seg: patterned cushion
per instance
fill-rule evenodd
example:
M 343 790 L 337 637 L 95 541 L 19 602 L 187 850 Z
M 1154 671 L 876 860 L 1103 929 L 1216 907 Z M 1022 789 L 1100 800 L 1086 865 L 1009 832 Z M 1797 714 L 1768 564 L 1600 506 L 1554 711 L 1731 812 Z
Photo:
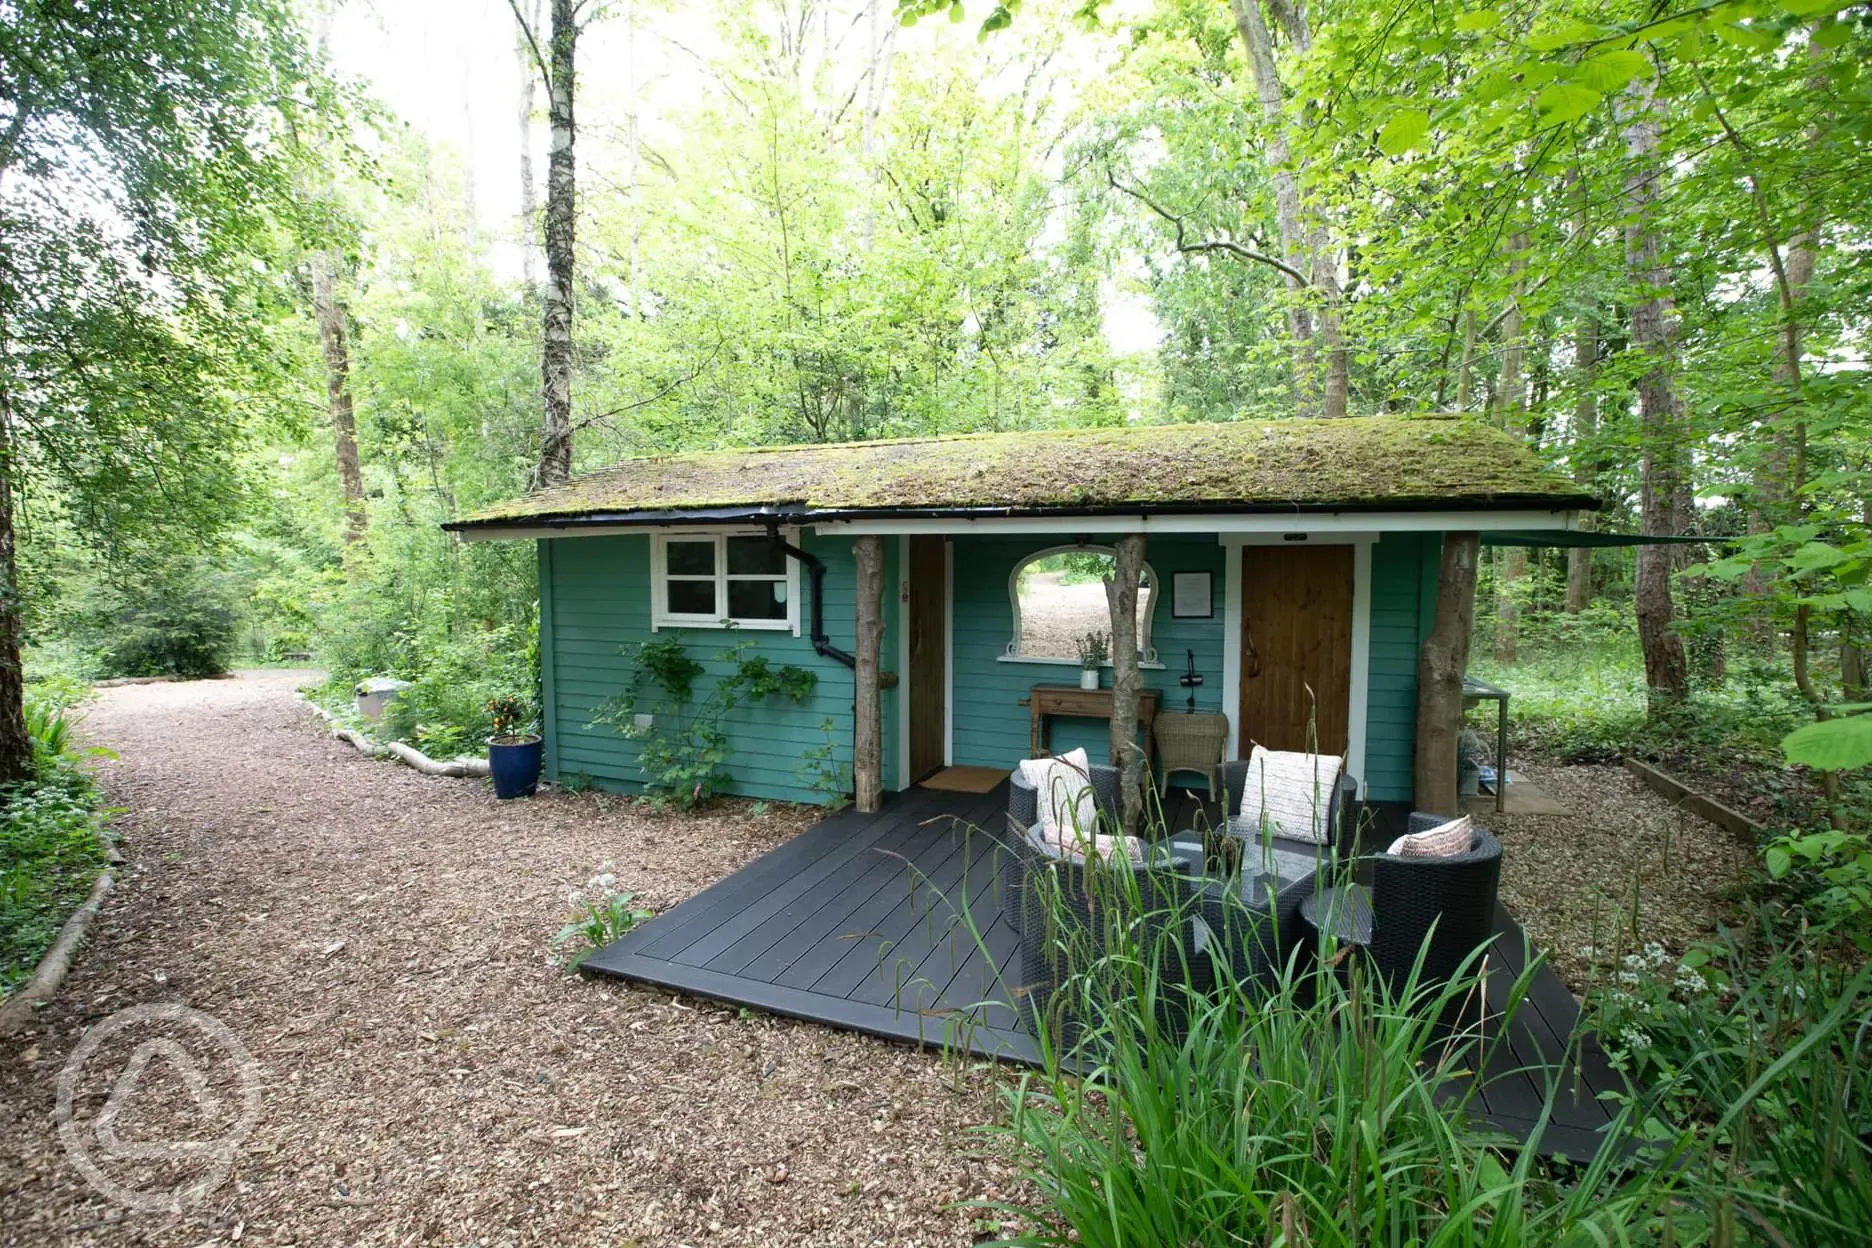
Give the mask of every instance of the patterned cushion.
M 1265 827 L 1272 835 L 1319 844 L 1328 842 L 1331 804 L 1335 798 L 1343 757 L 1268 750 L 1256 744 L 1251 753 L 1240 803 L 1229 819 L 1229 833 L 1252 840 L 1260 840 Z
M 1144 857 L 1142 840 L 1134 836 L 1118 836 L 1097 834 L 1091 837 L 1091 852 L 1094 857 L 1112 859 L 1121 852 L 1134 864 L 1142 863 Z M 1086 860 L 1083 839 L 1072 846 L 1064 846 L 1048 837 L 1046 833 L 1037 827 L 1027 832 L 1028 843 L 1035 849 L 1052 858 L 1083 864 Z
M 1470 852 L 1474 838 L 1472 816 L 1466 815 L 1419 833 L 1403 836 L 1394 841 L 1387 851 L 1389 855 L 1407 857 L 1456 857 Z
M 1087 752 L 1082 748 L 1057 757 L 1021 760 L 1019 769 L 1022 780 L 1036 790 L 1040 825 L 1046 841 L 1062 854 L 1077 848 L 1079 842 L 1090 838 L 1097 833 L 1097 810 L 1094 790 L 1091 784 Z

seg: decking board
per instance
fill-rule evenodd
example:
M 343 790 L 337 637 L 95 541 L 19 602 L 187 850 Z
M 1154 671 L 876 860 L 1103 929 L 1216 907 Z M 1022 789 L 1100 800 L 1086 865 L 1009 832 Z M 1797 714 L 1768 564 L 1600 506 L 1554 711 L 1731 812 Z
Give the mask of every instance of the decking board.
M 601 950 L 585 963 L 585 970 L 882 1037 L 1035 1065 L 1040 1058 L 1035 1040 L 1021 1029 L 1009 990 L 1021 982 L 1018 936 L 1002 906 L 997 847 L 1006 788 L 984 795 L 915 790 L 889 796 L 881 813 L 833 815 Z M 1487 1043 L 1468 1058 L 1481 1065 L 1482 1082 L 1472 1102 L 1477 1117 L 1521 1141 L 1529 1138 L 1543 1112 L 1550 1114 L 1537 1145 L 1542 1153 L 1580 1158 L 1591 1155 L 1614 1110 L 1600 1095 L 1623 1087 L 1594 1035 L 1573 1039 L 1580 1024 L 1578 1005 L 1548 965 L 1537 965 L 1518 1015 L 1503 1030 L 1498 1012 L 1530 953 L 1524 933 L 1505 908 L 1498 908 L 1489 963 Z M 967 897 L 968 923 L 953 910 Z M 1546 1110 L 1550 1080 L 1560 1092 Z

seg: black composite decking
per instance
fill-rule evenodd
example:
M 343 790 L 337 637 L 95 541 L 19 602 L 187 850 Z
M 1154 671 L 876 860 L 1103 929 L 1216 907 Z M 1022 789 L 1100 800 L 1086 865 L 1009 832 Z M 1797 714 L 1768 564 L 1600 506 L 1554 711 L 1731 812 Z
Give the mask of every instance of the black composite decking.
M 586 970 L 892 1039 L 1026 1063 L 1038 1062 L 1038 1047 L 1017 1018 L 1009 988 L 1021 982 L 1017 937 L 1003 913 L 996 877 L 1004 863 L 995 836 L 1005 824 L 1005 788 L 981 796 L 920 790 L 890 796 L 878 815 L 839 812 L 606 947 L 584 963 Z M 1551 1079 L 1558 1089 L 1539 1150 L 1580 1159 L 1594 1152 L 1611 1111 L 1598 1094 L 1623 1088 L 1594 1037 L 1585 1035 L 1568 1063 L 1569 1040 L 1580 1023 L 1577 1003 L 1550 968 L 1541 962 L 1503 1043 L 1492 1046 L 1474 1108 L 1482 1118 L 1522 1141 L 1532 1135 Z M 1526 936 L 1505 909 L 1498 908 L 1487 995 L 1497 1011 L 1530 959 Z

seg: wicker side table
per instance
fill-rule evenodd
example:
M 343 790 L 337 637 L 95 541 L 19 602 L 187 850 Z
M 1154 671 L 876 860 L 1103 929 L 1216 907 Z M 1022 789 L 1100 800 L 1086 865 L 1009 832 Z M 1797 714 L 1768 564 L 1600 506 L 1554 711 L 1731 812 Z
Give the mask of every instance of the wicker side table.
M 1228 718 L 1221 713 L 1167 712 L 1156 717 L 1154 728 L 1161 779 L 1166 787 L 1172 773 L 1178 771 L 1197 771 L 1207 778 L 1211 801 L 1216 798 L 1216 772 L 1223 759 L 1228 733 Z

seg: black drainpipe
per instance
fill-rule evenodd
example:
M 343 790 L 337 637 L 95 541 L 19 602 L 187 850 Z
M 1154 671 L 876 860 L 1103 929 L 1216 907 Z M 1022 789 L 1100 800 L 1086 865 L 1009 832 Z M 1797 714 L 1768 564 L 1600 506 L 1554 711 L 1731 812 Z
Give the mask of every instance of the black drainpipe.
M 823 625 L 823 584 L 826 568 L 822 561 L 815 556 L 783 540 L 776 522 L 768 522 L 768 538 L 773 545 L 805 566 L 810 579 L 810 641 L 816 653 L 834 660 L 855 671 L 857 661 L 855 657 L 832 645 Z

